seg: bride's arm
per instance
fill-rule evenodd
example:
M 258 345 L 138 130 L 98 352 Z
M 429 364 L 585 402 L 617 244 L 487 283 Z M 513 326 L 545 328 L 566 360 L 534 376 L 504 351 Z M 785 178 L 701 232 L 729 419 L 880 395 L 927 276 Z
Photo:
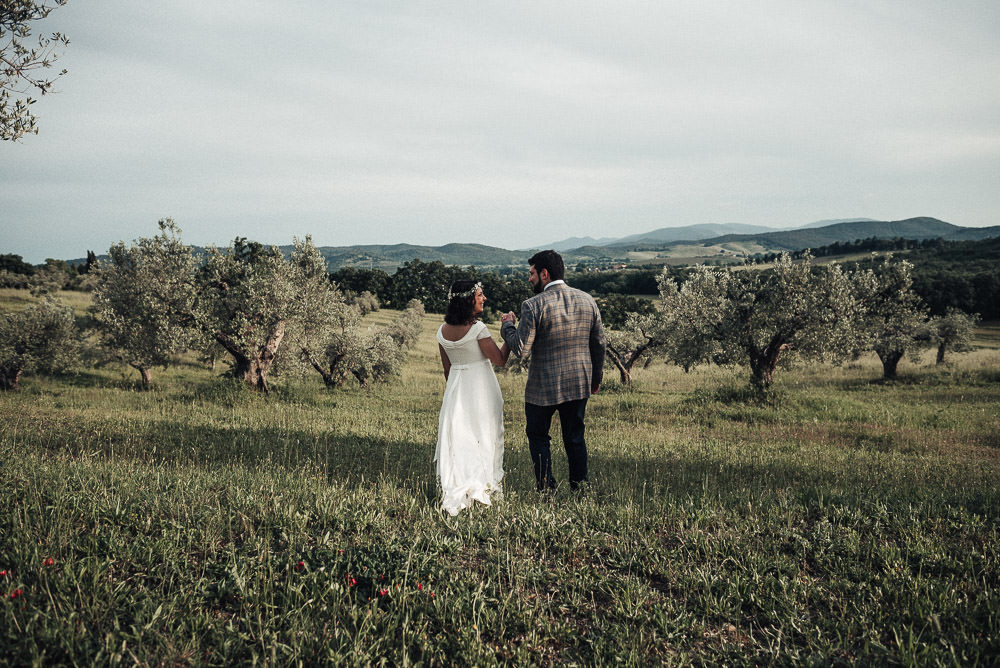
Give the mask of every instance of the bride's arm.
M 492 337 L 485 337 L 478 340 L 479 346 L 484 354 L 494 365 L 501 366 L 505 365 L 509 357 L 510 351 L 506 343 L 499 349 Z
M 444 375 L 446 380 L 448 379 L 451 366 L 451 363 L 443 347 L 439 343 L 439 351 L 442 363 Z

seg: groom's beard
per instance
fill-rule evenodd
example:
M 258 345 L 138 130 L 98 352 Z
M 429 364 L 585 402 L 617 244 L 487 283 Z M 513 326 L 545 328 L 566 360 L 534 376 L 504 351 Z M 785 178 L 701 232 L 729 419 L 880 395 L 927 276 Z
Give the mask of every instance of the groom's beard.
M 535 294 L 539 294 L 544 290 L 544 286 L 541 284 L 541 280 L 536 283 L 532 284 L 532 287 Z

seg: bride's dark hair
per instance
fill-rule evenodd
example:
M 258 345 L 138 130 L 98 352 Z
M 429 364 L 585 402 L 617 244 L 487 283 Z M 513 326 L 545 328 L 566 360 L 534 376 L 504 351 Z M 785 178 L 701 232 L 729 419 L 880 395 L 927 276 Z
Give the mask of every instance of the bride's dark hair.
M 474 280 L 462 279 L 454 282 L 451 286 L 450 293 L 456 295 L 450 299 L 445 315 L 445 322 L 452 325 L 463 325 L 468 324 L 476 319 L 474 313 L 476 292 L 473 288 L 478 284 Z M 463 296 L 459 293 L 471 292 L 468 296 Z

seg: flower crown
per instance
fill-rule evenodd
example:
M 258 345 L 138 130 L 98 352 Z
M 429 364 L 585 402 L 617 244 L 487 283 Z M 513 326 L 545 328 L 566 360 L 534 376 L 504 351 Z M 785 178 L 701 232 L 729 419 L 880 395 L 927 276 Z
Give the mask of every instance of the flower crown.
M 449 301 L 454 298 L 459 297 L 466 298 L 475 295 L 478 290 L 482 289 L 482 282 L 478 282 L 473 285 L 471 289 L 463 292 L 453 293 L 449 288 L 448 297 Z

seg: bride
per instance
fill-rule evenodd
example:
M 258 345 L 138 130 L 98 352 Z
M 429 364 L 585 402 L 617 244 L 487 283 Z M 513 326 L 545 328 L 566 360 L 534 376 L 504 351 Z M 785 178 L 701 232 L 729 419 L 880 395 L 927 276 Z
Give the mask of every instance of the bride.
M 503 399 L 492 365 L 505 365 L 510 352 L 505 342 L 499 349 L 484 324 L 478 319 L 486 299 L 480 283 L 461 279 L 452 283 L 445 320 L 436 334 L 446 382 L 439 418 L 438 438 L 435 455 L 438 479 L 442 490 L 442 505 L 452 516 L 472 505 L 473 499 L 490 506 L 492 496 L 502 499 L 503 419 Z

